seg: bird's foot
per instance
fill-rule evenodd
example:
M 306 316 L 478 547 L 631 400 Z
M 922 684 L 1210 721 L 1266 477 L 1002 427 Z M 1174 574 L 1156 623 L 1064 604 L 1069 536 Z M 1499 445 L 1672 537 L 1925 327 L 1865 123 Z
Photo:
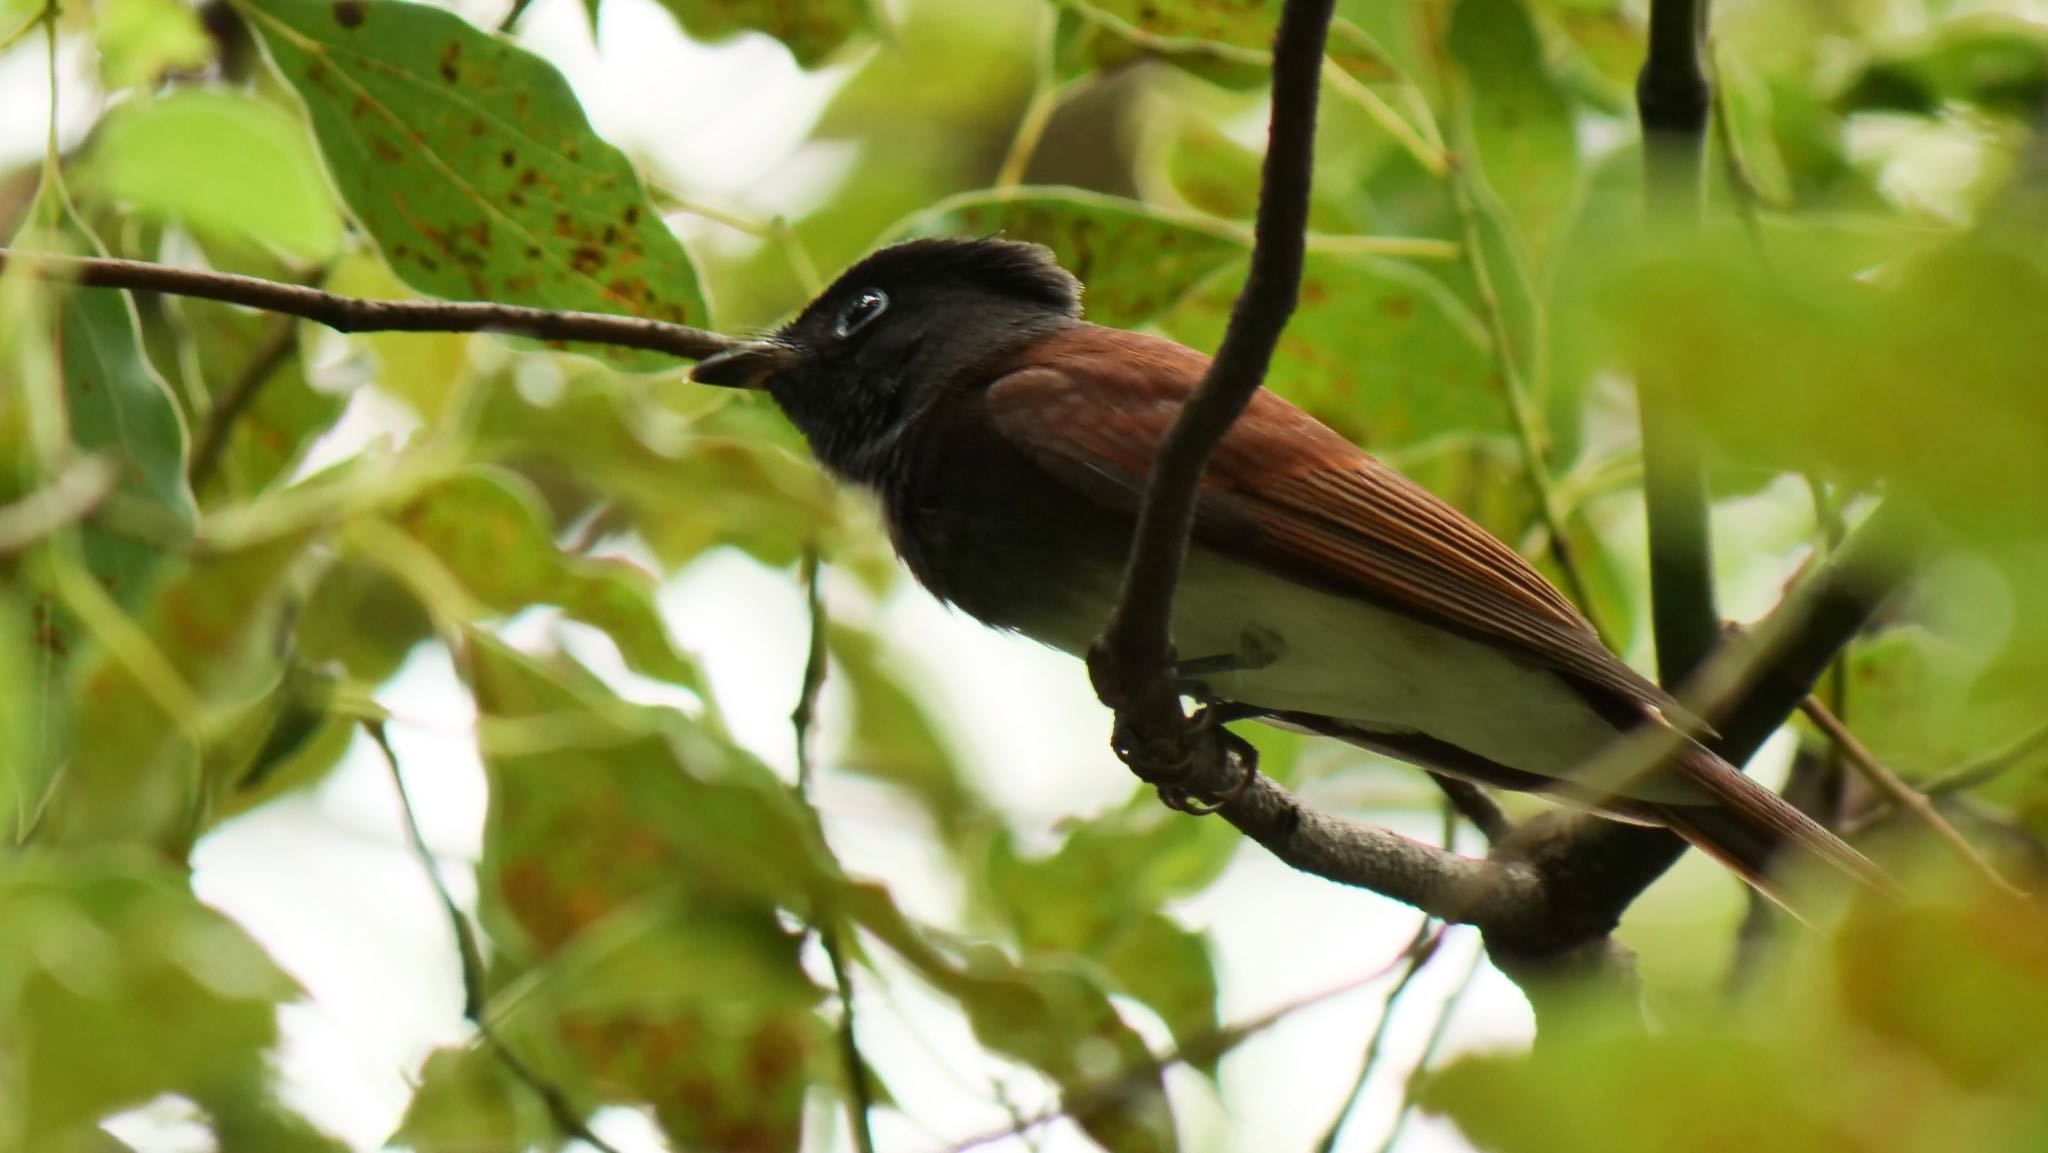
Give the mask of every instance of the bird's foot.
M 1236 703 L 1226 702 L 1207 706 L 1197 711 L 1191 719 L 1190 736 L 1198 749 L 1200 736 L 1213 732 L 1220 746 L 1227 765 L 1235 765 L 1239 771 L 1238 779 L 1225 793 L 1213 799 L 1196 796 L 1183 784 L 1196 768 L 1191 754 L 1175 780 L 1153 782 L 1163 804 L 1174 810 L 1197 816 L 1213 814 L 1238 800 L 1258 774 L 1258 751 L 1248 740 L 1222 727 L 1226 723 L 1256 715 L 1257 711 Z

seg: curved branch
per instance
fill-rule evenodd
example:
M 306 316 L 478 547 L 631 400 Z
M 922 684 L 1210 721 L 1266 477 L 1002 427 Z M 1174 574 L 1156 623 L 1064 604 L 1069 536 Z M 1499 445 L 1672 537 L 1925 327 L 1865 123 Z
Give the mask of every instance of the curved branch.
M 342 332 L 488 332 L 551 341 L 573 341 L 666 354 L 689 360 L 702 359 L 732 346 L 731 338 L 682 325 L 638 317 L 477 302 L 425 300 L 378 300 L 341 296 L 316 289 L 252 277 L 120 259 L 19 253 L 0 247 L 0 271 L 19 261 L 37 273 L 88 287 L 149 291 L 211 300 L 300 317 Z
M 1169 635 L 1170 614 L 1193 520 L 1198 483 L 1211 454 L 1262 384 L 1278 340 L 1296 306 L 1305 255 L 1316 114 L 1325 42 L 1335 0 L 1286 0 L 1274 43 L 1272 109 L 1249 274 L 1211 367 L 1165 438 L 1142 505 L 1116 609 L 1089 654 L 1089 671 L 1099 697 L 1118 713 L 1119 723 L 1138 739 L 1126 760 L 1148 781 L 1170 777 L 1195 754 L 1213 762 L 1222 756 L 1214 733 L 1192 734 L 1180 706 Z
M 1919 526 L 1912 512 L 1889 502 L 1868 516 L 1760 625 L 1721 644 L 1692 683 L 1718 704 L 1699 709 L 1720 730 L 1711 747 L 1732 764 L 1743 765 L 1798 707 L 1839 652 L 1908 578 L 1919 546 Z M 1524 830 L 1513 850 L 1527 856 L 1546 877 L 1573 879 L 1547 888 L 1547 895 L 1571 894 L 1577 908 L 1563 921 L 1581 926 L 1578 941 L 1567 938 L 1558 943 L 1567 949 L 1610 930 L 1630 904 L 1680 857 L 1687 844 L 1666 830 L 1614 822 L 1586 815 L 1559 818 Z

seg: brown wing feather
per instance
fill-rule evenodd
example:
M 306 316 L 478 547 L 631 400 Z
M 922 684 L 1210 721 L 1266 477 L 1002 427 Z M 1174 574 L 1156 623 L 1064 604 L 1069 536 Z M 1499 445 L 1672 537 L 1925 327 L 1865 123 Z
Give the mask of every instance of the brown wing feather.
M 1219 447 L 1203 480 L 1195 536 L 1207 546 L 1251 563 L 1279 569 L 1494 644 L 1627 700 L 1679 715 L 1669 697 L 1610 653 L 1578 611 L 1521 557 L 1467 518 L 1278 396 L 1262 390 Z M 1097 500 L 1134 509 L 1166 431 L 1208 367 L 1209 357 L 1165 339 L 1081 324 L 1037 345 L 990 388 L 986 398 L 996 427 L 1040 464 Z

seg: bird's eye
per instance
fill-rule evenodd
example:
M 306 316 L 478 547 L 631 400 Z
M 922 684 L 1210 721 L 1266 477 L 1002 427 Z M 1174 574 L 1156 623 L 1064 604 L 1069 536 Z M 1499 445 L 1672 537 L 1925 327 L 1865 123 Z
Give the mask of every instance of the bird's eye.
M 888 307 L 888 296 L 878 289 L 868 289 L 861 292 L 848 303 L 839 315 L 835 327 L 836 335 L 842 338 L 849 337 L 881 315 Z

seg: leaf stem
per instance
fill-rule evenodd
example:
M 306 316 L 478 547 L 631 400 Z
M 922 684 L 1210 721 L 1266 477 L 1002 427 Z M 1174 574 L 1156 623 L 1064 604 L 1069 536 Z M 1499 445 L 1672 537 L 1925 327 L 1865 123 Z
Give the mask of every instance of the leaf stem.
M 813 821 L 823 842 L 822 822 L 811 796 L 813 769 L 810 747 L 817 700 L 829 669 L 828 638 L 829 620 L 821 593 L 819 553 L 814 543 L 805 549 L 800 568 L 810 626 L 808 649 L 798 700 L 790 715 L 795 746 L 798 797 Z M 816 920 L 813 926 L 831 970 L 841 1013 L 836 1034 L 847 1087 L 846 1107 L 848 1124 L 858 1153 L 876 1153 L 869 1119 L 873 1108 L 873 1092 L 858 1044 L 852 978 L 844 956 L 838 927 L 830 917 Z
M 363 720 L 360 726 L 381 754 L 399 802 L 408 841 L 449 920 L 457 945 L 463 989 L 463 1015 L 476 1029 L 481 1040 L 511 1074 L 541 1100 L 558 1132 L 564 1137 L 586 1143 L 602 1153 L 619 1153 L 615 1148 L 594 1133 L 561 1087 L 547 1079 L 510 1049 L 491 1026 L 486 1009 L 485 974 L 482 951 L 472 927 L 441 876 L 433 852 L 424 837 L 395 753 L 382 720 Z

